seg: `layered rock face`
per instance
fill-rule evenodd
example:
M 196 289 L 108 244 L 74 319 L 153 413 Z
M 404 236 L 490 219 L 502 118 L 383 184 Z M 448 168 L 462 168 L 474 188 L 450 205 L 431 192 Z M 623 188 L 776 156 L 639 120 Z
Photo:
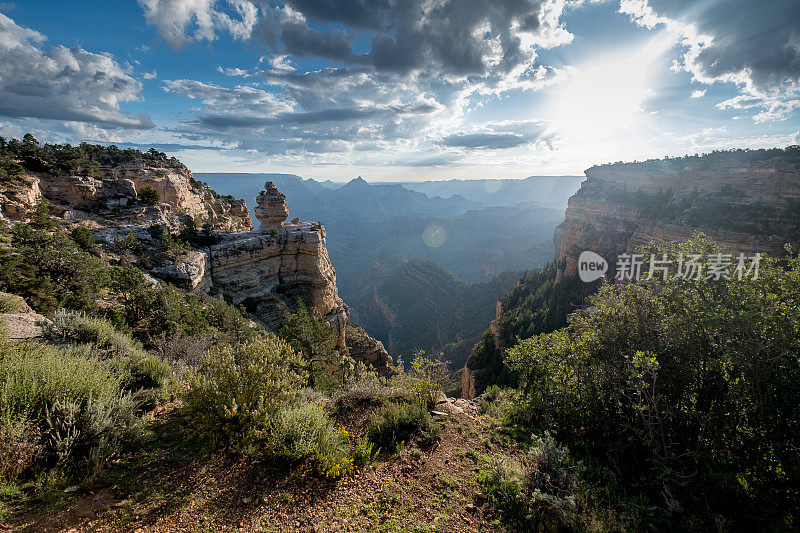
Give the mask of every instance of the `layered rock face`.
M 335 273 L 327 253 L 324 228 L 315 223 L 303 222 L 277 228 L 272 232 L 250 232 L 224 235 L 222 241 L 209 248 L 208 274 L 214 287 L 220 291 L 235 304 L 251 302 L 257 316 L 268 326 L 276 327 L 286 315 L 294 311 L 298 298 L 309 308 L 324 316 L 344 308 L 337 292 Z
M 181 163 L 173 161 L 154 166 L 141 161 L 133 161 L 119 166 L 101 166 L 94 177 L 64 174 L 56 176 L 29 172 L 3 191 L 0 201 L 0 214 L 11 220 L 23 220 L 26 212 L 34 207 L 44 195 L 68 218 L 101 222 L 109 218 L 140 223 L 162 223 L 171 228 L 180 226 L 179 218 L 189 216 L 196 221 L 210 221 L 216 230 L 233 232 L 251 230 L 252 224 L 245 201 L 216 195 L 208 186 L 194 180 L 190 171 Z M 160 193 L 161 205 L 150 207 L 138 201 L 139 191 L 150 185 Z
M 555 258 L 566 257 L 566 276 L 576 275 L 578 255 L 586 249 L 597 252 L 613 265 L 619 253 L 633 253 L 637 246 L 651 242 L 660 244 L 689 239 L 695 231 L 702 231 L 722 245 L 725 252 L 734 254 L 759 252 L 780 256 L 786 243 L 798 244 L 800 223 L 800 149 L 712 154 L 707 156 L 638 163 L 605 165 L 588 169 L 580 190 L 569 199 L 565 221 L 554 233 Z
M 6 219 L 12 221 L 21 221 L 25 219 L 26 213 L 35 208 L 42 199 L 42 193 L 39 184 L 39 178 L 32 176 L 22 176 L 22 177 L 10 183 L 4 185 L 0 191 L 0 219 Z

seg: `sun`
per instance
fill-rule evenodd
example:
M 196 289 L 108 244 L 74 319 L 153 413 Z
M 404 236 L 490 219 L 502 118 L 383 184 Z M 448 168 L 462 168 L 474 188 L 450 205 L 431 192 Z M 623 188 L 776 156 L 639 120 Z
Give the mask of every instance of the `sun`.
M 567 85 L 559 91 L 555 105 L 554 127 L 561 133 L 578 140 L 594 140 L 634 128 L 646 115 L 643 105 L 644 100 L 654 92 L 647 85 L 651 65 L 657 57 L 661 56 L 668 46 L 664 39 L 656 39 L 632 55 L 605 61 L 595 61 L 580 67 L 573 68 Z

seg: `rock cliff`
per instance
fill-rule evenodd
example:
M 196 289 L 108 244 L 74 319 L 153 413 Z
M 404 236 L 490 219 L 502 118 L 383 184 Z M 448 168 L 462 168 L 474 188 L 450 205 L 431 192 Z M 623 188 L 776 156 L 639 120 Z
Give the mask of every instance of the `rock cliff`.
M 633 163 L 620 163 L 593 167 L 585 171 L 587 177 L 578 192 L 569 199 L 564 222 L 554 233 L 555 258 L 566 258 L 566 276 L 576 275 L 578 254 L 587 249 L 597 252 L 613 265 L 618 254 L 634 252 L 637 246 L 651 242 L 662 243 L 689 238 L 696 231 L 702 231 L 721 244 L 728 253 L 752 253 L 758 251 L 773 255 L 782 255 L 785 243 L 799 244 L 800 235 L 800 146 L 785 149 L 724 152 L 698 156 Z
M 113 147 L 82 145 L 78 150 L 83 160 L 75 172 L 59 172 L 66 164 L 56 156 L 62 148 L 50 146 L 24 145 L 11 141 L 3 154 L 5 167 L 15 169 L 13 174 L 0 175 L 0 220 L 13 224 L 33 219 L 38 207 L 46 198 L 50 215 L 61 218 L 66 229 L 88 228 L 100 246 L 96 251 L 114 262 L 134 264 L 151 276 L 171 283 L 186 291 L 219 295 L 234 304 L 242 304 L 269 329 L 276 329 L 301 300 L 312 313 L 322 316 L 335 329 L 338 347 L 343 354 L 352 345 L 352 353 L 379 368 L 387 369 L 392 361 L 380 343 L 349 322 L 349 310 L 338 295 L 335 273 L 327 252 L 325 229 L 320 223 L 302 222 L 283 223 L 288 215 L 285 197 L 270 181 L 258 198 L 256 212 L 261 229 L 254 232 L 246 202 L 214 193 L 207 185 L 195 180 L 188 168 L 175 159 L 153 150 L 144 153 L 133 150 L 121 151 Z M 141 194 L 146 186 L 159 192 L 148 196 Z M 15 321 L 29 323 L 27 316 Z
M 52 203 L 56 212 L 71 220 L 105 225 L 110 221 L 119 224 L 130 223 L 138 225 L 161 223 L 172 229 L 180 228 L 188 216 L 199 226 L 206 222 L 219 231 L 246 231 L 253 227 L 245 201 L 218 195 L 208 186 L 193 179 L 191 172 L 182 164 L 174 160 L 156 161 L 133 160 L 119 165 L 98 166 L 91 176 L 28 171 L 8 182 L 0 194 L 0 217 L 15 221 L 24 220 L 26 213 L 35 207 L 44 196 Z M 160 201 L 159 205 L 151 206 L 139 200 L 139 195 L 146 186 L 152 187 L 159 192 Z

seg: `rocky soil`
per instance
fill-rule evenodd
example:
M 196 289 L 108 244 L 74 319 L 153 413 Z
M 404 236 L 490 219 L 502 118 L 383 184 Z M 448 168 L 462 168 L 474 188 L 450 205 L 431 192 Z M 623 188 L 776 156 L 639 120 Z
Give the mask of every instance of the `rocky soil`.
M 476 482 L 476 475 L 489 455 L 510 452 L 511 446 L 487 418 L 477 415 L 474 403 L 446 398 L 439 401 L 433 414 L 445 425 L 440 441 L 429 448 L 419 448 L 412 442 L 391 457 L 381 456 L 376 463 L 337 483 L 325 482 L 310 476 L 306 466 L 300 465 L 286 474 L 266 465 L 256 467 L 232 464 L 216 456 L 201 460 L 184 459 L 182 435 L 187 431 L 182 422 L 169 407 L 152 421 L 157 437 L 153 449 L 127 457 L 100 482 L 66 494 L 66 502 L 60 510 L 40 509 L 15 516 L 7 526 L 15 531 L 38 532 L 134 531 L 139 532 L 206 531 L 323 532 L 350 531 L 485 531 L 502 529 Z

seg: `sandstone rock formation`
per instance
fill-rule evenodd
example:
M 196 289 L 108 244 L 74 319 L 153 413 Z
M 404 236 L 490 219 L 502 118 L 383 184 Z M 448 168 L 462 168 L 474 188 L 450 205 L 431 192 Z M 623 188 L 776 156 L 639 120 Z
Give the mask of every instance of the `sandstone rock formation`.
M 72 219 L 92 219 L 101 221 L 111 217 L 122 221 L 136 221 L 141 224 L 162 223 L 170 227 L 180 227 L 180 216 L 189 216 L 198 222 L 210 221 L 215 229 L 223 231 L 247 231 L 253 227 L 245 201 L 217 195 L 207 186 L 193 179 L 191 172 L 183 164 L 171 159 L 156 166 L 135 160 L 118 166 L 100 166 L 94 177 L 63 174 L 55 176 L 48 174 L 28 172 L 4 188 L 0 198 L 0 216 L 15 221 L 24 220 L 25 212 L 36 206 L 43 196 L 54 203 L 54 208 L 62 213 L 69 212 Z M 138 201 L 138 193 L 146 186 L 154 187 L 161 195 L 161 205 L 154 207 L 147 206 Z
M 262 229 L 254 232 L 245 201 L 217 194 L 206 185 L 194 180 L 190 171 L 178 160 L 164 158 L 134 158 L 113 166 L 98 166 L 93 176 L 57 175 L 28 171 L 0 185 L 0 217 L 13 223 L 25 221 L 44 197 L 51 202 L 50 214 L 91 229 L 96 241 L 119 257 L 119 261 L 138 265 L 149 279 L 153 276 L 189 292 L 218 294 L 234 304 L 243 304 L 268 328 L 277 329 L 301 300 L 312 313 L 322 316 L 335 331 L 339 350 L 343 356 L 349 345 L 354 356 L 381 368 L 387 368 L 392 360 L 381 344 L 356 327 L 349 326 L 349 310 L 338 296 L 335 273 L 327 252 L 324 227 L 317 223 L 295 221 L 285 224 L 288 213 L 285 196 L 270 182 L 266 183 L 255 210 Z M 4 315 L 15 338 L 27 338 L 42 333 L 37 324 L 41 317 L 15 313 Z M 152 206 L 139 201 L 139 194 L 146 185 L 155 188 L 160 194 L 161 204 Z M 214 231 L 199 234 L 196 229 L 202 222 L 210 222 Z M 132 248 L 123 243 L 127 238 L 138 244 Z M 177 236 L 188 226 L 190 237 Z M 352 333 L 351 343 L 347 343 L 348 328 Z
M 298 299 L 302 300 L 309 309 L 326 316 L 344 308 L 337 291 L 335 273 L 327 253 L 324 227 L 307 222 L 281 227 L 270 233 L 254 232 L 222 235 L 222 241 L 209 248 L 209 273 L 213 286 L 235 304 L 247 303 L 257 317 L 270 327 L 277 327 L 286 315 L 294 311 Z
M 5 184 L 0 191 L 0 219 L 5 219 L 13 221 L 20 221 L 24 220 L 26 213 L 34 208 L 42 200 L 42 193 L 39 186 L 39 179 L 33 176 L 26 175 Z
M 256 199 L 257 205 L 254 209 L 256 216 L 260 223 L 260 230 L 265 231 L 270 228 L 281 226 L 288 216 L 288 209 L 285 195 L 280 192 L 275 186 L 273 182 L 269 181 L 265 183 L 265 188 Z
M 606 165 L 589 168 L 580 190 L 569 199 L 564 222 L 554 233 L 555 257 L 566 257 L 566 276 L 576 275 L 578 255 L 586 249 L 597 252 L 613 265 L 619 253 L 633 253 L 637 246 L 651 242 L 660 244 L 689 239 L 695 231 L 702 231 L 721 244 L 725 252 L 734 254 L 759 252 L 781 256 L 786 243 L 798 244 L 800 221 L 800 166 L 799 147 L 784 150 L 713 154 L 708 156 L 636 163 Z

